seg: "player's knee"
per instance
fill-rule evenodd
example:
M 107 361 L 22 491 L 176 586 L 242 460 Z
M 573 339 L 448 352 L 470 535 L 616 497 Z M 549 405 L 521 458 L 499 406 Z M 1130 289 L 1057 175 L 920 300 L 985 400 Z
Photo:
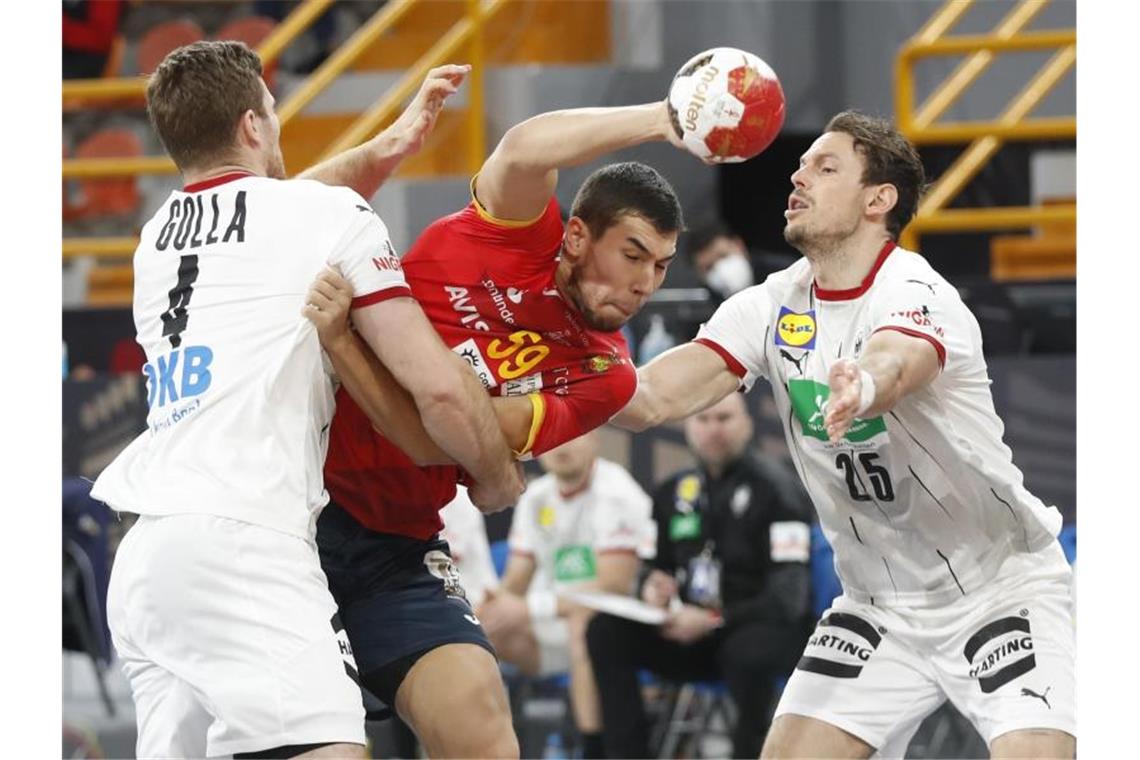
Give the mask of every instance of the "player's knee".
M 774 720 L 767 734 L 760 756 L 761 760 L 768 758 L 825 757 L 858 759 L 871 757 L 875 748 L 843 730 L 826 722 L 800 715 L 784 714 Z
M 1052 729 L 1024 729 L 1009 732 L 996 737 L 991 743 L 991 758 L 1075 758 L 1075 737 L 1063 731 Z

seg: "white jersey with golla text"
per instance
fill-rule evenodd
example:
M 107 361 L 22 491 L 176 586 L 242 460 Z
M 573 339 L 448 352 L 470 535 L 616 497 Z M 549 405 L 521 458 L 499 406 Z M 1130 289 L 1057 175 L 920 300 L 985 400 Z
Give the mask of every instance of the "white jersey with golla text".
M 511 551 L 533 556 L 536 570 L 527 593 L 561 590 L 596 579 L 597 555 L 610 551 L 631 551 L 644 557 L 653 555 L 656 537 L 652 520 L 652 501 L 627 471 L 613 462 L 598 458 L 588 486 L 567 497 L 562 495 L 555 476 L 547 474 L 533 481 L 522 495 L 513 515 L 509 541 Z
M 994 576 L 1003 561 L 1013 553 L 1037 551 L 1053 541 L 1061 526 L 1061 514 L 1029 493 L 1003 439 L 1003 423 L 995 413 L 978 325 L 955 289 L 920 256 L 887 243 L 861 287 L 833 292 L 816 287 L 806 258 L 724 302 L 695 339 L 719 353 L 748 389 L 758 376 L 770 381 L 793 461 L 818 512 L 825 534 L 834 549 L 837 570 L 848 597 L 889 606 L 933 607 L 972 593 Z M 823 422 L 829 390 L 828 371 L 837 358 L 859 359 L 872 335 L 881 330 L 894 330 L 931 342 L 943 368 L 930 385 L 900 400 L 890 412 L 870 419 L 857 419 L 839 444 L 830 444 Z
M 134 317 L 138 341 L 147 356 L 148 428 L 101 473 L 91 493 L 117 510 L 156 515 L 204 512 L 268 527 L 311 539 L 317 514 L 327 501 L 322 472 L 334 402 L 333 387 L 314 326 L 301 315 L 308 287 L 326 263 L 337 266 L 353 288 L 357 308 L 410 293 L 384 223 L 355 191 L 308 180 L 280 180 L 244 175 L 230 175 L 173 192 L 144 227 L 134 257 Z

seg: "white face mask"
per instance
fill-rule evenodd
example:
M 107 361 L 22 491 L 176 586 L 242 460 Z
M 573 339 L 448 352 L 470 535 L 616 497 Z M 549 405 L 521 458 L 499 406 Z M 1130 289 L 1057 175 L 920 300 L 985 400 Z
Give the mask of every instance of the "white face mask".
M 724 298 L 728 297 L 754 284 L 753 273 L 750 263 L 745 255 L 739 254 L 734 254 L 718 259 L 708 272 L 707 279 L 708 286 Z

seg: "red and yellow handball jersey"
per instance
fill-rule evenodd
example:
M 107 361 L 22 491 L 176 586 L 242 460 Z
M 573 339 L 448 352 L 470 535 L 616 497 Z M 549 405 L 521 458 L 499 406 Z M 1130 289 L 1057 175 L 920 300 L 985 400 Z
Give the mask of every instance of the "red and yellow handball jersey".
M 491 395 L 529 395 L 534 413 L 529 439 L 523 453 L 540 454 L 603 424 L 628 403 L 636 389 L 636 373 L 621 332 L 601 332 L 588 328 L 577 309 L 559 293 L 554 278 L 564 229 L 553 197 L 540 217 L 529 223 L 496 221 L 475 202 L 427 227 L 401 262 L 413 294 L 446 344 L 469 363 Z M 417 467 L 400 449 L 374 430 L 368 418 L 343 389 L 338 392 L 325 470 L 325 483 L 333 500 L 369 529 L 427 539 L 443 527 L 437 512 L 453 498 L 460 469 L 454 466 Z

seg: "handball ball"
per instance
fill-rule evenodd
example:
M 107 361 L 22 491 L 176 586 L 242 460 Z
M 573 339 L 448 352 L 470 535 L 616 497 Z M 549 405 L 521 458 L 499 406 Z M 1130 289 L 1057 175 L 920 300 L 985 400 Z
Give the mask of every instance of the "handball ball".
M 701 159 L 721 163 L 741 162 L 758 154 L 770 145 L 783 125 L 785 114 L 785 101 L 781 86 L 773 70 L 756 55 L 735 48 L 719 47 L 699 53 L 680 68 L 670 87 L 668 105 L 674 128 L 688 150 Z

